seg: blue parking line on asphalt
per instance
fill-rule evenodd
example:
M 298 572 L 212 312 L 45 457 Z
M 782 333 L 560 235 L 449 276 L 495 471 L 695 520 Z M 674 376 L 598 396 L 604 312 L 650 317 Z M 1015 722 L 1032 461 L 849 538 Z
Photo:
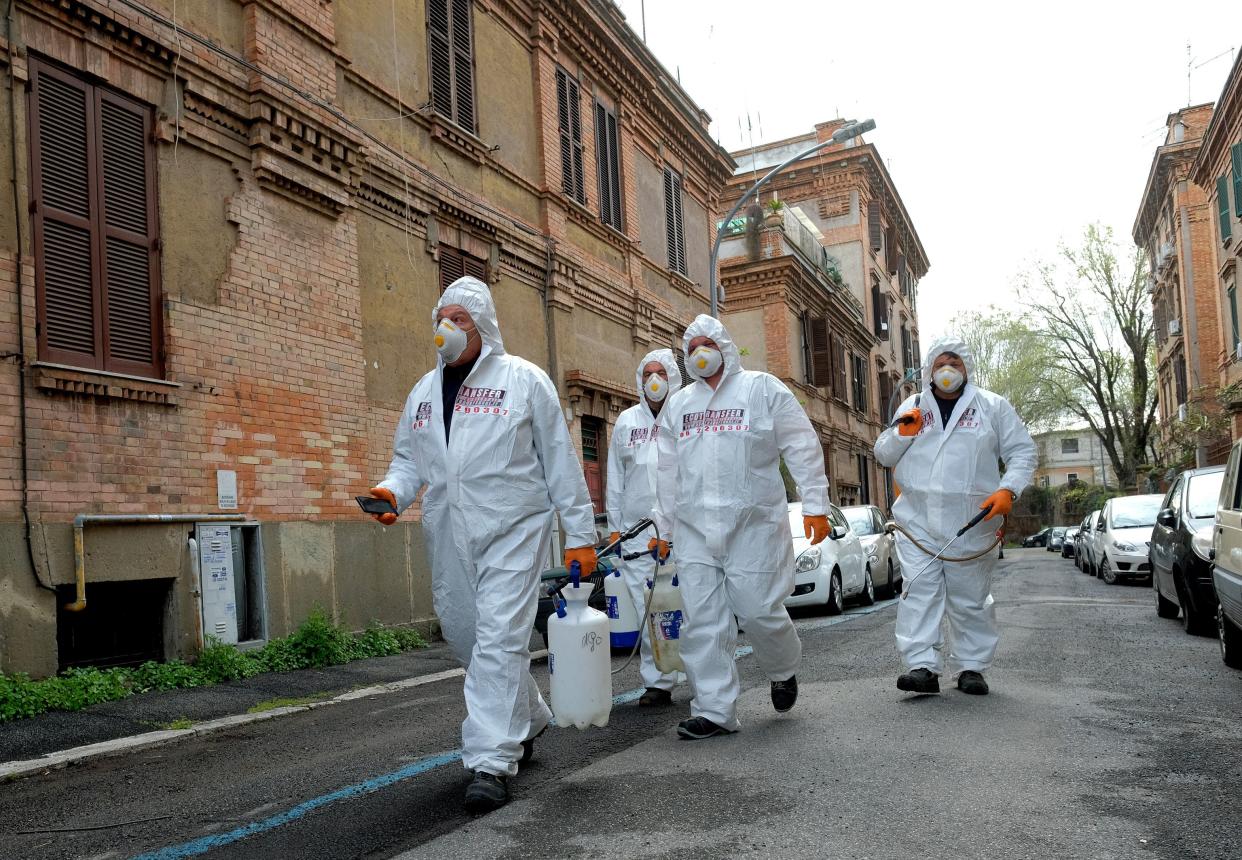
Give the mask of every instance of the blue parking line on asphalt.
M 211 835 L 136 856 L 131 860 L 179 860 L 200 855 L 210 851 L 277 828 L 298 820 L 311 813 L 342 800 L 363 796 L 446 765 L 460 762 L 462 751 L 458 749 L 423 758 L 399 769 L 306 801 L 284 812 L 224 833 Z M 871 607 L 860 608 L 809 626 L 813 629 L 845 622 L 851 618 L 877 611 L 896 603 L 895 599 L 876 603 Z M 613 706 L 626 704 L 636 700 L 646 691 L 641 687 L 613 696 Z M 753 654 L 752 645 L 738 647 L 735 653 L 735 660 Z

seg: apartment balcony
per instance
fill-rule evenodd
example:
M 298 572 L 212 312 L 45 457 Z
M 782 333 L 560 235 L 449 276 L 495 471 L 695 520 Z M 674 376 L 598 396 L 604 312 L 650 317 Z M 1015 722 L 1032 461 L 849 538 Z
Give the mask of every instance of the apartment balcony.
M 790 207 L 784 207 L 775 213 L 767 209 L 764 218 L 753 220 L 742 215 L 727 224 L 717 226 L 723 235 L 719 257 L 720 264 L 742 258 L 752 261 L 787 256 L 795 257 L 825 290 L 843 303 L 860 322 L 865 320 L 864 307 L 840 274 L 840 263 L 820 243 L 818 238 L 798 217 Z

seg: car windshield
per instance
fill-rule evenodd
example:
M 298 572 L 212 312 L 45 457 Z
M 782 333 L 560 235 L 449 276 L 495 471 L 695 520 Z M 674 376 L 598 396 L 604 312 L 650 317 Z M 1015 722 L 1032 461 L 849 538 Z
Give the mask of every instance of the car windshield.
M 1051 533 L 1053 537 L 1059 537 L 1063 536 L 1066 532 L 1068 528 L 1062 527 L 1053 528 Z
M 1119 498 L 1112 500 L 1112 507 L 1110 515 L 1112 528 L 1134 528 L 1155 526 L 1156 516 L 1163 498 L 1157 495 L 1144 496 Z
M 878 534 L 869 508 L 845 508 L 843 512 L 849 524 L 851 530 L 858 536 L 866 536 Z
M 1197 519 L 1210 518 L 1215 517 L 1220 489 L 1224 474 L 1223 470 L 1191 477 L 1188 487 L 1187 496 L 1187 509 L 1189 517 Z

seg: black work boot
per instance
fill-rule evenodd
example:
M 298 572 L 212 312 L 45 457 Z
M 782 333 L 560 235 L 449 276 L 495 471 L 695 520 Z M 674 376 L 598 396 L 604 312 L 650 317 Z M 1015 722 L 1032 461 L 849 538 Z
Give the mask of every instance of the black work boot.
M 798 692 L 798 685 L 795 675 L 784 681 L 773 681 L 770 685 L 771 700 L 775 710 L 779 713 L 785 713 L 792 709 L 797 700 Z
M 523 750 L 522 756 L 519 760 L 520 765 L 528 762 L 532 759 L 534 751 L 534 742 L 546 732 L 547 725 L 531 738 L 521 742 Z
M 937 675 L 926 668 L 917 668 L 904 673 L 897 678 L 897 688 L 903 691 L 924 694 L 939 693 L 940 689 Z
M 961 672 L 958 678 L 957 683 L 958 688 L 964 693 L 972 695 L 986 695 L 989 691 L 989 686 L 981 673 L 973 670 L 966 670 Z
M 704 717 L 700 716 L 682 721 L 677 728 L 679 738 L 693 740 L 704 739 L 719 735 L 726 735 L 734 732 L 718 725 Z
M 639 707 L 653 707 L 666 706 L 672 704 L 672 696 L 671 691 L 655 688 L 647 688 L 638 701 Z
M 507 776 L 495 775 L 479 770 L 475 770 L 470 784 L 465 791 L 464 804 L 466 810 L 474 814 L 481 814 L 493 811 L 505 805 L 510 799 Z

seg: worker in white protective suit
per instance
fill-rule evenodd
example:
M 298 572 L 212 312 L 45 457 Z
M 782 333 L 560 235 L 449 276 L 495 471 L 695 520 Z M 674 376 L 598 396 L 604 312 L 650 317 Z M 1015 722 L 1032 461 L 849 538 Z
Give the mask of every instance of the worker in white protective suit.
M 622 412 L 614 426 L 608 457 L 606 505 L 612 542 L 619 538 L 622 531 L 650 516 L 655 508 L 658 423 L 658 418 L 670 395 L 681 387 L 681 378 L 672 349 L 659 349 L 648 353 L 637 366 L 636 377 L 639 403 Z M 643 616 L 648 594 L 647 582 L 652 574 L 652 559 L 618 562 L 626 590 L 640 619 L 640 677 L 646 689 L 637 702 L 641 708 L 671 704 L 671 690 L 678 682 L 677 673 L 664 674 L 656 667 L 651 647 L 650 632 Z M 643 534 L 625 542 L 620 549 L 626 556 L 646 549 L 650 534 Z
M 993 550 L 971 561 L 931 560 L 936 552 L 983 509 L 991 508 L 986 520 L 1009 514 L 1014 500 L 1030 482 L 1037 462 L 1036 445 L 1009 401 L 970 382 L 976 368 L 969 347 L 959 339 L 943 338 L 930 345 L 923 370 L 921 391 L 902 402 L 894 425 L 881 434 L 874 448 L 878 463 L 893 468 L 900 495 L 892 509 L 894 520 L 912 534 L 924 550 L 899 532 L 896 544 L 907 591 L 897 610 L 896 641 L 906 670 L 896 682 L 900 690 L 918 693 L 939 693 L 939 675 L 945 671 L 941 619 L 948 617 L 950 638 L 949 669 L 959 671 L 957 685 L 963 692 L 981 696 L 989 691 L 983 674 L 991 665 L 998 641 L 991 587 L 996 554 Z M 983 522 L 958 539 L 946 554 L 959 558 L 979 553 L 993 544 L 995 528 Z M 1006 464 L 1003 478 L 997 462 Z
M 656 517 L 662 538 L 651 542 L 658 555 L 667 555 L 672 540 L 686 616 L 679 649 L 692 688 L 691 717 L 679 724 L 678 735 L 688 740 L 735 732 L 740 726 L 735 709 L 741 684 L 734 657 L 739 623 L 744 629 L 759 664 L 770 681 L 771 699 L 776 712 L 787 712 L 796 702 L 801 643 L 783 602 L 794 586 L 794 557 L 780 463 L 783 458 L 801 493 L 806 535 L 818 544 L 829 532 L 827 487 L 822 449 L 814 428 L 791 391 L 773 375 L 741 369 L 739 351 L 720 321 L 700 314 L 683 335 L 687 371 L 696 381 L 671 396 L 660 416 Z
M 548 376 L 534 364 L 505 352 L 490 291 L 483 282 L 467 276 L 454 282 L 441 296 L 433 314 L 438 362 L 412 389 L 396 431 L 393 458 L 387 474 L 370 495 L 390 501 L 399 513 L 411 505 L 422 487 L 422 521 L 432 575 L 433 604 L 444 637 L 467 670 L 464 685 L 467 714 L 462 726 L 463 764 L 474 774 L 465 794 L 466 808 L 477 813 L 497 808 L 510 799 L 508 780 L 532 754 L 534 741 L 552 718 L 529 671 L 529 642 L 537 608 L 539 575 L 547 566 L 554 513 L 559 512 L 565 535 L 565 566 L 580 562 L 584 577 L 595 568 L 593 508 L 556 391 Z M 385 525 L 396 521 L 395 513 L 375 516 Z

